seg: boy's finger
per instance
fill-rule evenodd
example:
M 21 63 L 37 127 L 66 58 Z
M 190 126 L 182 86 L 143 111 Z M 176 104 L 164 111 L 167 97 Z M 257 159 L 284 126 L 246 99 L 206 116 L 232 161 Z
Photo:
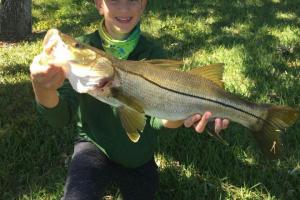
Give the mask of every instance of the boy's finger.
M 201 119 L 201 115 L 200 114 L 196 114 L 188 118 L 184 121 L 184 126 L 188 128 L 189 128 L 195 124 L 195 122 L 199 121 Z
M 31 74 L 32 80 L 37 83 L 42 84 L 46 84 L 48 82 L 52 79 L 54 75 L 53 73 L 49 74 L 48 74 L 44 71 L 45 72 L 40 72 L 36 74 Z
M 55 89 L 59 88 L 62 84 L 65 78 L 65 77 L 63 73 L 57 73 L 53 75 L 49 81 L 45 84 L 46 88 L 51 89 Z
M 49 66 L 44 66 L 45 68 L 38 73 L 34 74 L 31 75 L 31 76 L 34 80 L 36 82 L 41 84 L 45 84 L 53 79 L 53 77 L 57 75 L 58 74 L 64 74 L 64 73 L 61 68 L 57 67 Z
M 211 117 L 212 114 L 209 112 L 205 112 L 201 119 L 196 126 L 195 129 L 198 133 L 202 133 L 204 130 L 208 122 L 210 117 Z
M 220 118 L 216 118 L 215 121 L 215 133 L 219 134 L 220 132 L 223 128 L 222 124 L 222 120 Z
M 45 73 L 46 73 L 46 75 L 52 78 L 54 76 L 59 73 L 63 73 L 62 69 L 61 68 L 56 66 L 50 65 L 48 69 L 47 69 Z
M 228 128 L 230 121 L 227 119 L 223 119 L 222 122 L 222 129 L 224 129 Z

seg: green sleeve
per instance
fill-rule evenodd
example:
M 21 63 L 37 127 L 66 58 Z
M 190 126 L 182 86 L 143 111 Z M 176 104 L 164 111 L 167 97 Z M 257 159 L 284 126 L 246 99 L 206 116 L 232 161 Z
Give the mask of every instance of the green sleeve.
M 157 118 L 155 117 L 151 117 L 150 121 L 150 125 L 152 128 L 156 130 L 160 130 L 164 128 L 164 126 L 162 122 L 162 119 Z
M 72 89 L 70 84 L 67 80 L 61 88 L 58 89 L 59 101 L 58 105 L 56 107 L 52 108 L 47 108 L 37 103 L 37 109 L 40 114 L 44 117 L 51 126 L 60 128 L 65 126 L 69 124 L 73 120 L 78 108 L 78 96 L 76 92 Z

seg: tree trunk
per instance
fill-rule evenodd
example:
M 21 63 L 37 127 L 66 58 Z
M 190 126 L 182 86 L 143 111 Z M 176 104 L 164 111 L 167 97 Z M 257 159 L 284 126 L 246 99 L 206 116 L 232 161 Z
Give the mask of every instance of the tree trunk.
M 15 40 L 22 39 L 31 34 L 32 30 L 32 23 L 31 8 L 32 0 L 0 0 L 0 38 L 5 39 L 11 39 Z

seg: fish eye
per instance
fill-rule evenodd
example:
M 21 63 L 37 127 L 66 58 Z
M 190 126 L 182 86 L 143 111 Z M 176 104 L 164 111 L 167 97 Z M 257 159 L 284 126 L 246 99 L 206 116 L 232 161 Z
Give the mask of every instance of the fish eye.
M 75 43 L 74 47 L 77 48 L 81 48 L 83 46 L 79 43 Z

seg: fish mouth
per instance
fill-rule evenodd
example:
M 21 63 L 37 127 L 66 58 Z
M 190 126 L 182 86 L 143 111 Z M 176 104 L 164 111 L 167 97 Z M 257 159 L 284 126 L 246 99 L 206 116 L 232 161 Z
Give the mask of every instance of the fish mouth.
M 112 84 L 112 78 L 106 77 L 108 78 L 104 78 L 100 80 L 96 86 L 97 89 L 103 90 L 105 88 L 109 88 Z
M 108 87 L 108 85 L 110 81 L 108 80 L 102 80 L 102 82 L 101 80 L 97 86 L 97 88 L 102 89 L 100 88 L 105 88 L 107 85 Z

